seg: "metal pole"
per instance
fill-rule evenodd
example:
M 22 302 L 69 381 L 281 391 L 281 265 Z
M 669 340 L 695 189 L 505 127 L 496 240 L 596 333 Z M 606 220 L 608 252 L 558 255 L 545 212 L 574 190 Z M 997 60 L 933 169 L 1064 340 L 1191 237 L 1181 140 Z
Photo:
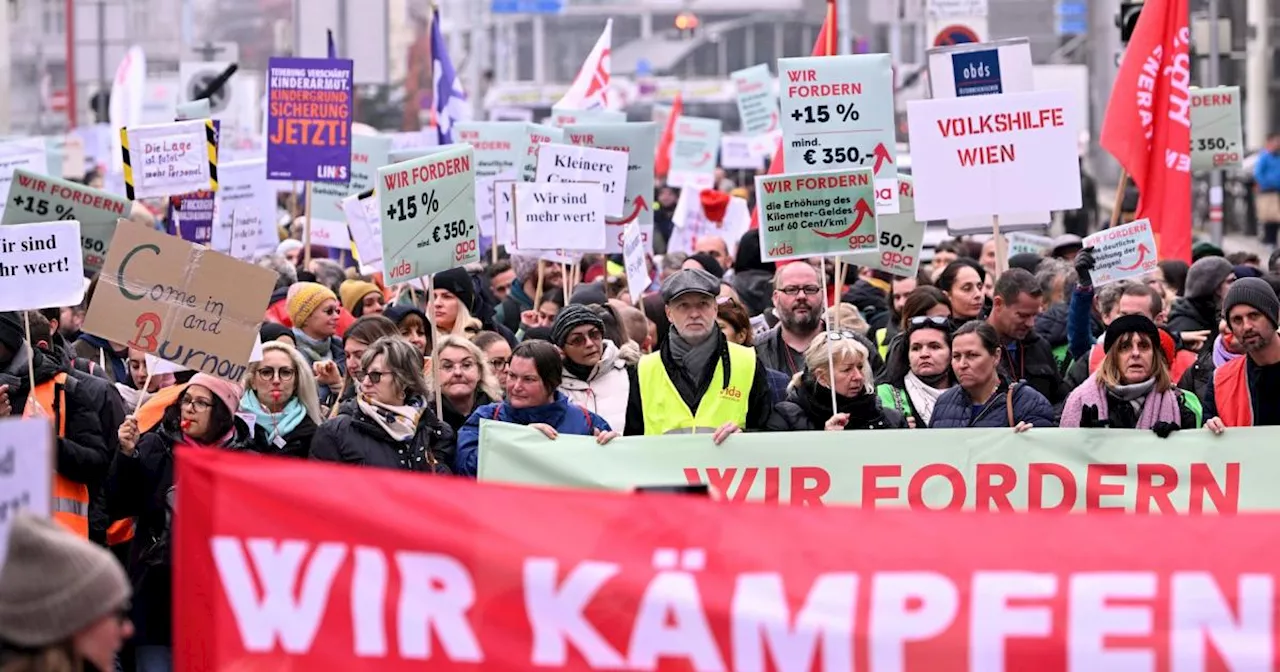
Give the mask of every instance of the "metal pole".
M 73 130 L 78 124 L 78 96 L 75 64 L 76 60 L 75 42 L 76 38 L 75 27 L 75 13 L 74 0 L 65 0 L 64 10 L 66 63 L 65 67 L 66 73 L 67 106 L 68 128 Z
M 532 22 L 533 26 L 533 81 L 538 84 L 545 84 L 547 80 L 547 72 L 545 34 L 545 19 L 540 15 L 535 15 Z
M 1270 120 L 1271 100 L 1268 93 L 1272 75 L 1270 71 L 1274 46 L 1272 42 L 1270 32 L 1266 27 L 1280 15 L 1280 10 L 1269 0 L 1248 0 L 1247 13 L 1248 25 L 1256 28 L 1248 42 L 1246 52 L 1251 56 L 1245 60 L 1246 79 L 1245 86 L 1244 139 L 1246 146 L 1252 149 L 1261 149 L 1271 128 Z
M 1209 174 L 1209 205 L 1210 235 L 1213 243 L 1221 248 L 1223 239 L 1223 175 L 1221 170 L 1212 170 Z M 1210 29 L 1209 44 L 1209 63 L 1207 81 L 1208 88 L 1218 86 L 1219 80 L 1221 48 L 1219 30 L 1220 13 L 1218 0 L 1208 0 L 1209 24 Z
M 97 45 L 98 75 L 99 91 L 104 92 L 109 91 L 109 81 L 107 77 L 106 54 L 106 33 L 105 29 L 106 21 L 106 13 L 105 0 L 98 0 L 97 5 Z
M 838 35 L 838 54 L 851 54 L 853 42 L 852 38 L 851 3 L 849 0 L 837 0 L 837 15 L 836 19 Z

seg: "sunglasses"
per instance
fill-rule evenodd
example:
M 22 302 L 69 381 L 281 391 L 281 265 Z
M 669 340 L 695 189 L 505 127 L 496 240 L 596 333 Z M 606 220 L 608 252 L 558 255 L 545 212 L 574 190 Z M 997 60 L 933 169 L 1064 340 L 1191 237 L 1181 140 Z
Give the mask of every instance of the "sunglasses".
M 908 322 L 909 327 L 920 328 L 931 326 L 946 329 L 950 328 L 951 322 L 950 318 L 939 316 L 918 316 L 911 318 Z
M 851 340 L 858 340 L 856 335 L 851 331 L 829 331 L 825 333 L 828 341 Z

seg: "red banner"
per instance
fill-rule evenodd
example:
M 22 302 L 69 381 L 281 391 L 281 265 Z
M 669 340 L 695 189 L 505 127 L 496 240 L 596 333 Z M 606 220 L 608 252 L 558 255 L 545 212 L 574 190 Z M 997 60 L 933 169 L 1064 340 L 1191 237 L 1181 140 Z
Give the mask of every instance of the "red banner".
M 492 486 L 463 480 L 190 449 L 179 454 L 175 554 L 175 670 L 697 670 L 984 671 L 1276 669 L 1275 558 L 1280 556 L 1280 516 L 1173 517 L 1169 516 L 931 513 L 721 503 L 669 495 L 623 495 Z

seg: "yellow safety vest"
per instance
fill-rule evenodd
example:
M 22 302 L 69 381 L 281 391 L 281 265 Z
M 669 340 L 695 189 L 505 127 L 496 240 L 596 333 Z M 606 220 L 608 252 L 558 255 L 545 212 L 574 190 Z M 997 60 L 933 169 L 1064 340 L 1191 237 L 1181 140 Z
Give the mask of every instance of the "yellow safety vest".
M 642 357 L 638 366 L 639 384 L 646 436 L 676 433 L 696 433 L 700 431 L 713 431 L 728 422 L 734 422 L 745 429 L 750 393 L 754 380 L 756 357 L 754 349 L 728 342 L 730 369 L 729 387 L 723 387 L 723 361 L 718 361 L 712 380 L 698 406 L 696 417 L 688 408 L 668 375 L 659 353 L 655 352 Z

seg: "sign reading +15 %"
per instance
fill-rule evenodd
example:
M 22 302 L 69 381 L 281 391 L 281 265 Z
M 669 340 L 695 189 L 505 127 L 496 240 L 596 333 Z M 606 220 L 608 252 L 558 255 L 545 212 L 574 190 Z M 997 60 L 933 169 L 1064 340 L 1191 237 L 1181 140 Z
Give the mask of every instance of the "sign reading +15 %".
M 46 200 L 30 196 L 25 197 L 19 194 L 12 199 L 11 206 L 39 216 L 48 216 L 51 212 L 58 221 L 66 221 L 75 219 L 72 208 L 66 205 L 59 204 L 55 205 Z
M 408 195 L 395 200 L 388 208 L 385 214 L 389 221 L 403 222 L 417 219 L 420 213 L 425 216 L 438 213 L 440 206 L 433 190 L 416 195 Z M 436 224 L 429 238 L 424 237 L 418 247 L 425 247 L 431 244 L 469 236 L 472 232 L 471 227 L 464 218 L 458 220 Z

